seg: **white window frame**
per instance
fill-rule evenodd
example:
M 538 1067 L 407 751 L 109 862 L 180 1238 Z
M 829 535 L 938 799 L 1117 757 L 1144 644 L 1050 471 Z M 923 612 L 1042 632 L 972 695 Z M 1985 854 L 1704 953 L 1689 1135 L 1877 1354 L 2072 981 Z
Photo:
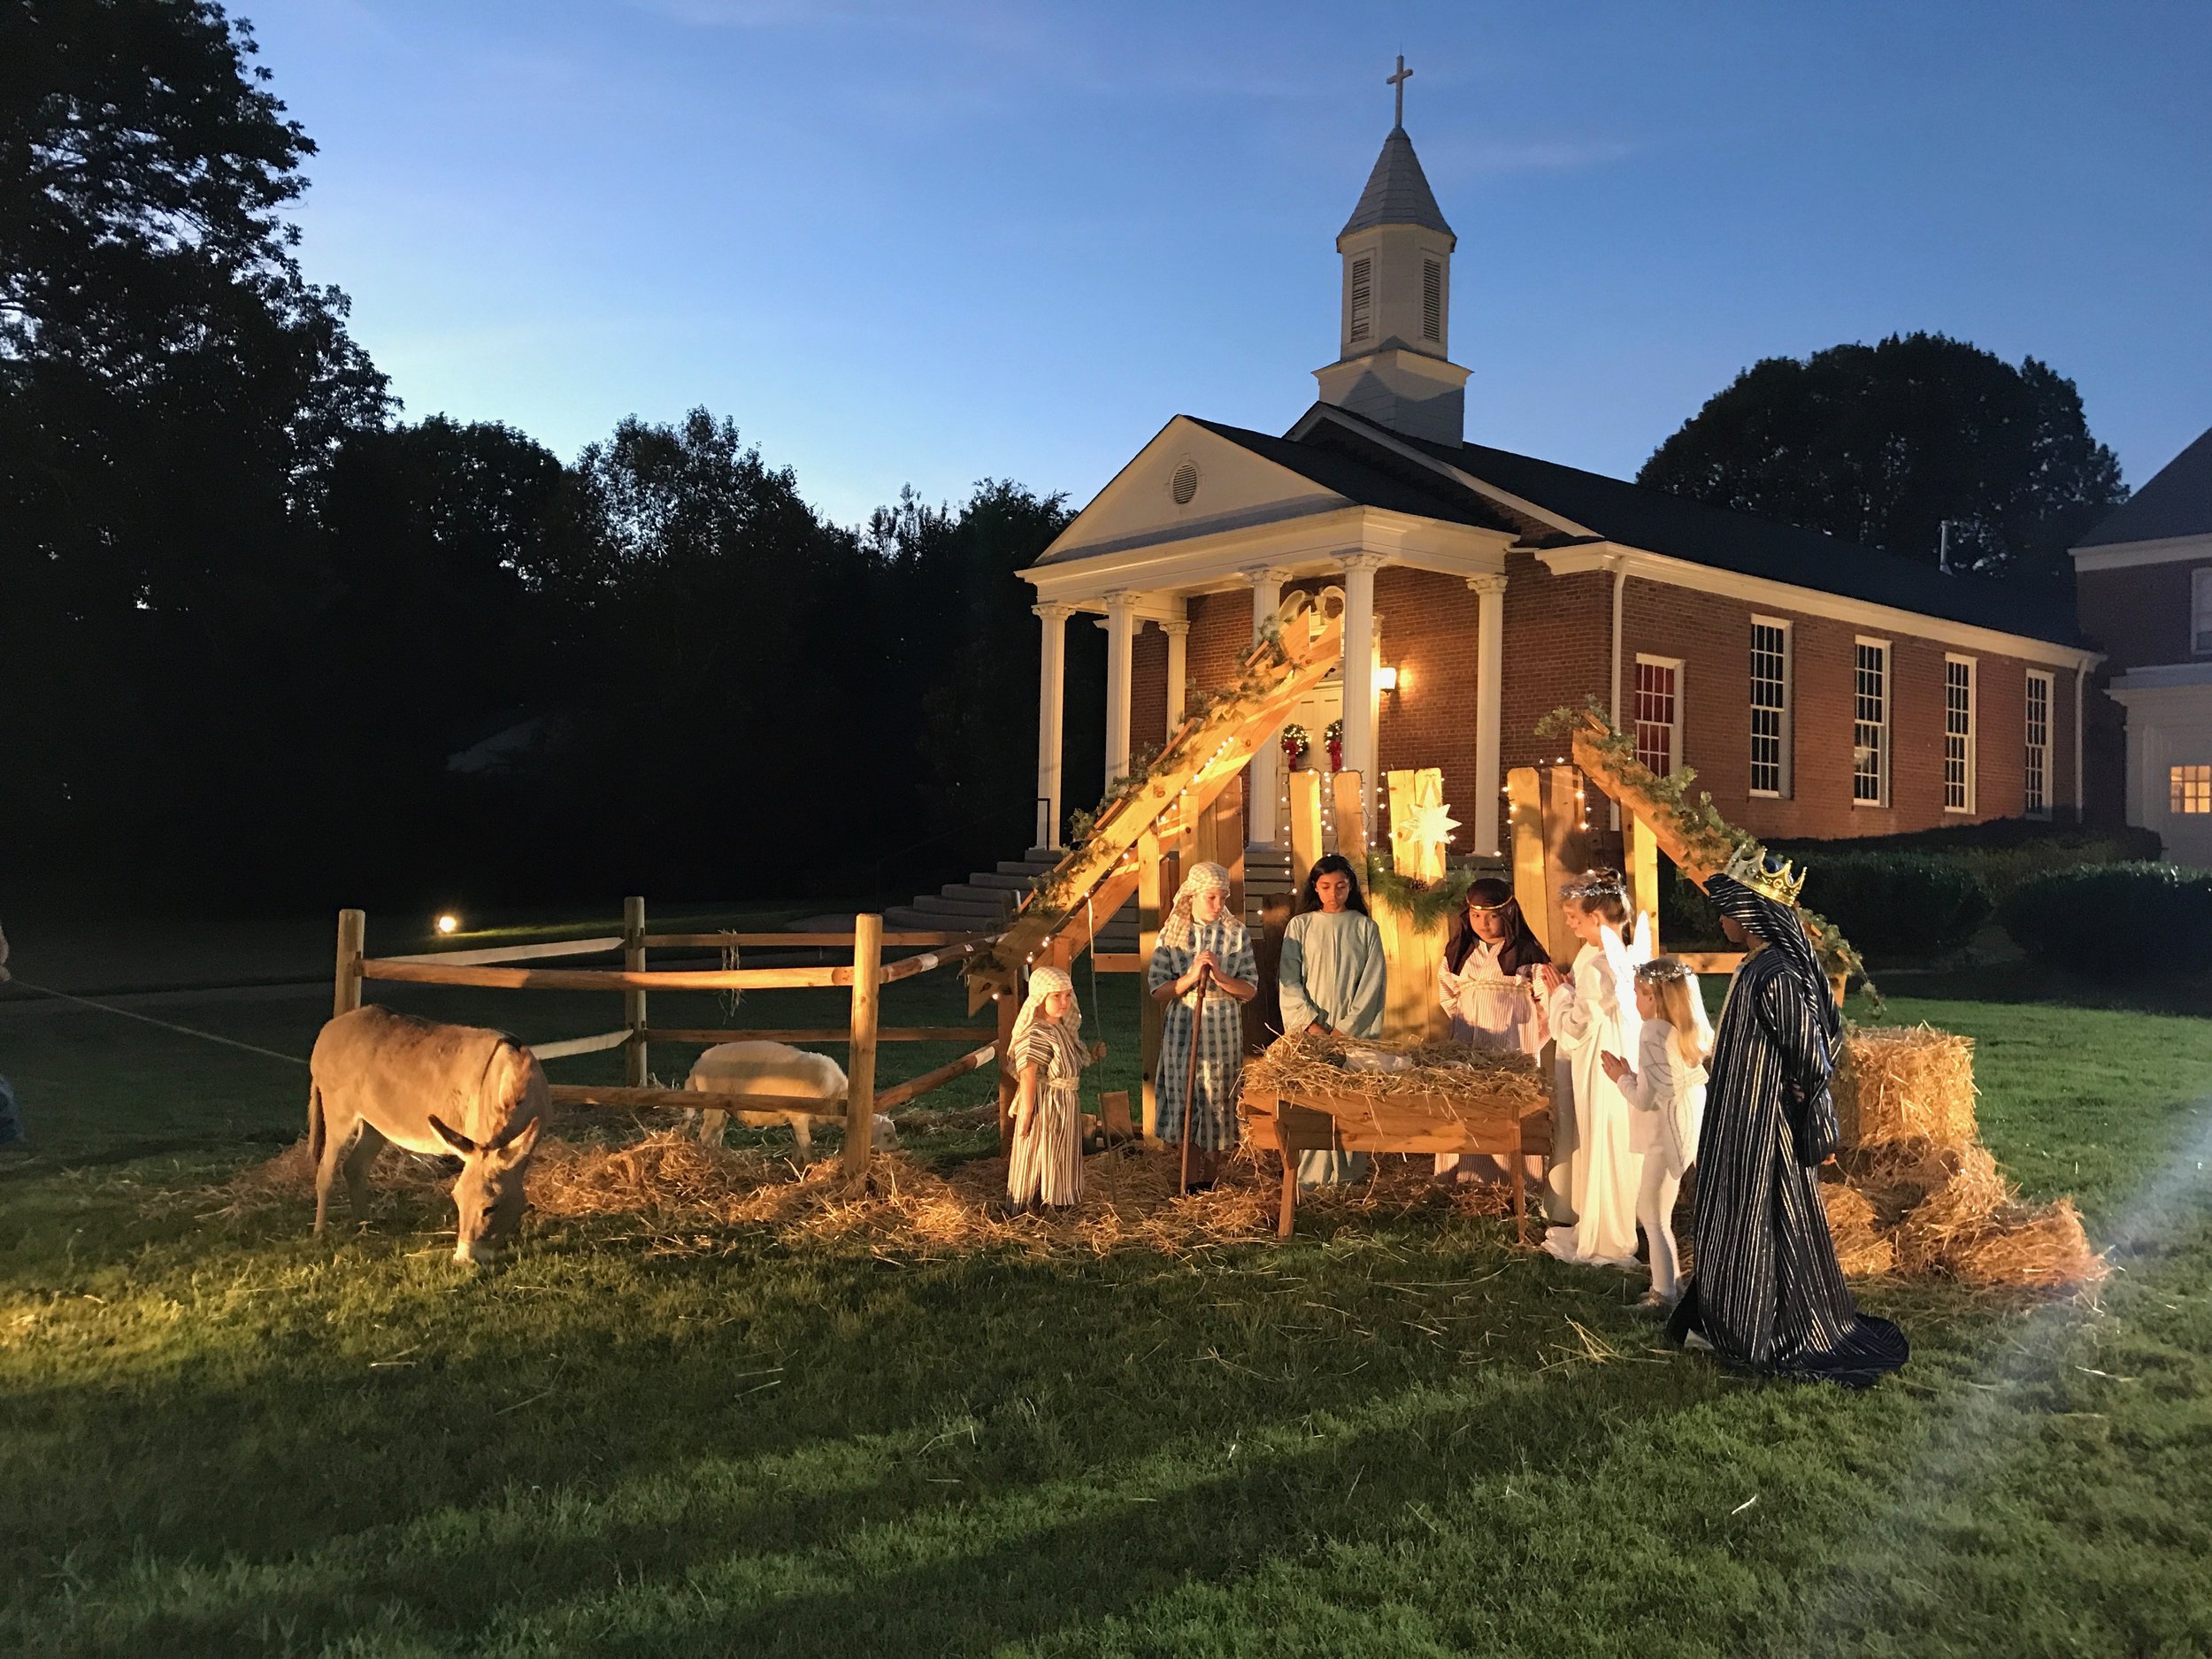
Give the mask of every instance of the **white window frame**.
M 1683 660 L 1638 652 L 1633 661 L 1637 670 L 1646 666 L 1668 669 L 1673 675 L 1672 716 L 1669 724 L 1669 772 L 1678 770 L 1685 764 L 1683 751 L 1685 703 L 1685 675 Z M 1631 735 L 1633 740 L 1638 728 L 1644 724 L 1636 713 L 1638 691 L 1633 675 L 1631 688 Z M 1641 760 L 1641 746 L 1640 742 L 1637 747 Z
M 1894 661 L 1892 641 L 1885 638 L 1854 636 L 1854 653 L 1852 753 L 1854 757 L 1852 802 L 1854 809 L 1885 810 L 1890 806 L 1893 765 Z M 1858 656 L 1862 649 L 1879 651 L 1881 673 L 1880 715 L 1878 721 L 1863 721 L 1859 718 Z M 1856 755 L 1862 726 L 1872 726 L 1874 733 L 1876 798 L 1867 799 L 1859 796 Z
M 1789 619 L 1755 614 L 1751 618 L 1752 685 L 1757 685 L 1758 629 L 1766 628 L 1780 634 L 1780 702 L 1778 707 L 1768 710 L 1778 715 L 1777 789 L 1748 788 L 1749 795 L 1759 798 L 1790 798 L 1793 793 L 1793 631 Z M 1752 726 L 1749 776 L 1756 776 L 1756 717 L 1767 706 L 1753 702 L 1750 705 Z
M 2198 781 L 2193 773 L 2212 772 L 2203 762 L 2185 763 L 2169 765 L 2168 817 L 2172 818 L 2202 816 L 2197 812 L 2185 810 L 2185 804 L 2190 795 L 2196 794 Z M 2184 773 L 2193 774 L 2185 780 Z
M 2023 781 L 2023 805 L 2025 817 L 2048 820 L 2053 813 L 2052 765 L 2052 730 L 2055 695 L 2055 674 L 2049 670 L 2027 670 L 2024 711 L 2024 758 Z M 2037 687 L 2041 689 L 2041 733 L 2039 740 L 2037 726 Z
M 1944 812 L 1954 815 L 1971 815 L 1977 811 L 1978 736 L 1977 703 L 1978 662 L 1973 657 L 1947 652 L 1944 661 L 1944 736 L 1943 765 Z M 1963 732 L 1953 731 L 1953 669 L 1963 669 Z M 1953 797 L 1954 741 L 1959 743 L 1957 798 Z
M 2192 638 L 2193 654 L 2199 657 L 2212 656 L 2212 565 L 2194 569 L 2192 577 Z

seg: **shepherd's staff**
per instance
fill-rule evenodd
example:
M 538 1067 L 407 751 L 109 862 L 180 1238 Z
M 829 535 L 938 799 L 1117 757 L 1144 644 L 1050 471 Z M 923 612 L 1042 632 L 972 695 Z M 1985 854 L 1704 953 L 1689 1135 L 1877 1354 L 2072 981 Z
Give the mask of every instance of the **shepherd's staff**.
M 1182 1142 L 1178 1198 L 1188 1195 L 1191 1133 L 1194 1125 L 1194 1087 L 1200 1042 L 1200 1033 L 1207 985 L 1211 975 L 1211 968 L 1201 966 L 1195 988 L 1196 1001 L 1193 1009 L 1190 1055 L 1187 1062 L 1183 1106 Z

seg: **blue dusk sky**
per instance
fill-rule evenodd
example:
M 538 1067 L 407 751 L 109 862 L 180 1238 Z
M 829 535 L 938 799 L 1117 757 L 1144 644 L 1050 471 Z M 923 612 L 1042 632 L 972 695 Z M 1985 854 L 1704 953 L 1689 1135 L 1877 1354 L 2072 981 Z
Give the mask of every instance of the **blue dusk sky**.
M 854 523 L 910 481 L 930 500 L 956 499 L 987 474 L 1086 501 L 1175 412 L 1279 431 L 1313 400 L 1311 372 L 1336 351 L 1339 230 L 1390 127 L 1392 57 L 1409 58 L 1406 124 L 1458 242 L 1450 343 L 1470 380 L 1467 436 L 1621 476 L 1753 360 L 1917 329 L 1949 332 L 2014 360 L 2032 353 L 2079 384 L 2092 426 L 2138 486 L 2212 419 L 2212 4 L 875 4 L 843 0 L 273 0 L 246 6 L 279 95 L 320 146 L 302 218 L 307 272 L 349 293 L 355 328 L 415 418 L 505 420 L 570 457 L 626 415 L 672 421 L 698 404 L 730 419 L 831 518 Z

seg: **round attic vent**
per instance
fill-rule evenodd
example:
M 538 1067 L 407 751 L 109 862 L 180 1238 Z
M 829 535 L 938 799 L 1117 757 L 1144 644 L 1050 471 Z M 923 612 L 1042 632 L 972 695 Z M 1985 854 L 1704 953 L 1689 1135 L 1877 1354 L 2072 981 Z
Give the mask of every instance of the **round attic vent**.
M 1171 492 L 1176 505 L 1187 505 L 1194 499 L 1199 487 L 1200 472 L 1194 461 L 1187 459 L 1179 464 L 1173 472 L 1171 482 Z

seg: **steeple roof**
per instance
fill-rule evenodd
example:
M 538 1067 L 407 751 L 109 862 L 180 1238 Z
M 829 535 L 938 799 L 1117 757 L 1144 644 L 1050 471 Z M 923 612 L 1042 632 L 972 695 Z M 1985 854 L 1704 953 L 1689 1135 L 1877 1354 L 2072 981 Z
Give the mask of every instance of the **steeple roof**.
M 1385 225 L 1410 225 L 1453 234 L 1441 213 L 1405 129 L 1401 126 L 1391 129 L 1358 203 L 1339 236 Z

